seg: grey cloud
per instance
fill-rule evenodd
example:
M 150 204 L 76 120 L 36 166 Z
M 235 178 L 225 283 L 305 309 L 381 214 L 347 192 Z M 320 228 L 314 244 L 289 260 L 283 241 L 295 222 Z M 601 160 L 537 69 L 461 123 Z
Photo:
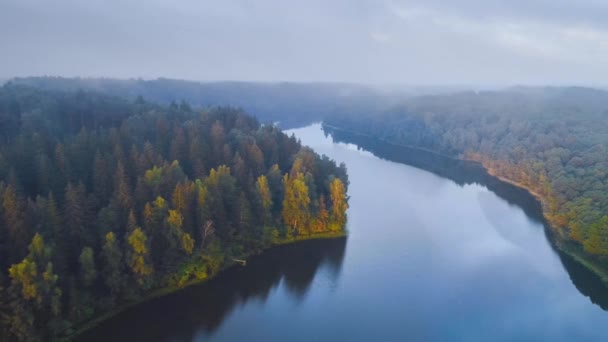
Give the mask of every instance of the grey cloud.
M 179 1 L 159 0 L 53 0 L 0 0 L 0 78 L 33 75 L 136 77 L 152 78 L 160 76 L 200 80 L 323 81 L 341 81 L 371 83 L 441 84 L 486 84 L 541 83 L 593 84 L 603 82 L 608 71 L 608 27 L 604 24 L 608 9 L 605 1 L 583 0 L 576 1 L 556 0 L 525 1 L 469 0 L 450 1 L 428 0 L 374 1 L 370 0 L 302 1 L 268 0 Z
M 415 1 L 403 0 L 395 3 L 415 6 L 420 5 L 438 10 L 451 12 L 467 17 L 481 19 L 506 18 L 543 21 L 565 24 L 579 24 L 605 27 L 607 23 L 605 19 L 608 14 L 608 2 L 601 0 L 582 0 L 578 1 L 564 0 L 472 0 L 446 1 L 437 0 Z

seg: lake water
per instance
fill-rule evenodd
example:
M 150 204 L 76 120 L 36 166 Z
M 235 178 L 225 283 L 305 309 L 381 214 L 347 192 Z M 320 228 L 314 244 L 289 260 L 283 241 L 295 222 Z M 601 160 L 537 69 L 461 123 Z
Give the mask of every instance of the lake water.
M 608 313 L 602 309 L 608 307 L 607 290 L 593 275 L 553 249 L 545 231 L 539 206 L 526 192 L 488 177 L 478 166 L 447 159 L 339 132 L 326 137 L 319 124 L 290 131 L 315 150 L 347 165 L 350 177 L 348 223 L 349 236 L 342 239 L 306 242 L 273 249 L 249 260 L 247 266 L 230 269 L 211 282 L 142 304 L 118 315 L 81 337 L 83 341 L 353 341 L 541 341 L 600 341 L 608 339 Z

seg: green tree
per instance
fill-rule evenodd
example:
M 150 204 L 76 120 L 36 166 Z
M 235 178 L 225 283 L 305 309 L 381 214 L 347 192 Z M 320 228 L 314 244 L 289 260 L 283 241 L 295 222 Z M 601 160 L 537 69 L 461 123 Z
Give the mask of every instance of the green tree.
M 255 252 L 281 240 L 283 230 L 299 234 L 326 230 L 331 209 L 329 184 L 324 181 L 335 176 L 347 184 L 346 171 L 326 157 L 322 158 L 272 125 L 262 125 L 237 109 L 221 108 L 196 111 L 184 106 L 168 107 L 142 101 L 133 102 L 83 91 L 73 94 L 7 85 L 0 88 L 0 280 L 4 288 L 0 293 L 0 314 L 8 323 L 0 323 L 0 340 L 52 340 L 56 331 L 69 331 L 70 326 L 80 326 L 83 322 L 149 290 L 217 274 L 228 258 Z M 289 172 L 284 185 L 282 175 Z
M 280 170 L 278 164 L 273 164 L 266 175 L 268 183 L 269 188 L 271 192 L 272 204 L 273 202 L 272 213 L 280 215 L 281 212 L 284 194 L 284 190 L 283 177 Z
M 86 286 L 91 286 L 95 281 L 97 277 L 97 271 L 95 266 L 94 253 L 93 249 L 89 247 L 84 247 L 79 257 L 80 272 L 80 276 L 82 283 Z
M 252 215 L 251 206 L 244 192 L 241 192 L 238 198 L 237 203 L 237 229 L 241 235 L 245 235 L 251 231 L 252 221 Z
M 99 150 L 98 150 L 95 155 L 93 171 L 93 185 L 95 193 L 99 200 L 105 203 L 110 197 L 112 189 L 111 176 L 110 170 L 106 161 L 106 160 Z
M 132 192 L 123 163 L 119 162 L 116 169 L 115 176 L 114 175 L 116 184 L 114 197 L 118 204 L 118 207 L 121 208 L 121 213 L 122 223 L 125 223 L 126 216 L 130 210 L 134 208 L 134 201 Z
M 103 270 L 103 281 L 110 290 L 113 297 L 116 298 L 122 291 L 125 285 L 125 277 L 123 263 L 123 254 L 115 235 L 112 231 L 105 235 L 105 239 L 102 251 L 102 258 L 104 263 Z
M 591 254 L 596 255 L 608 255 L 608 214 L 600 220 L 592 225 L 590 229 L 589 234 L 583 245 L 585 251 Z
M 31 236 L 28 232 L 28 228 L 25 223 L 23 203 L 22 198 L 18 195 L 14 186 L 9 184 L 2 194 L 2 209 L 4 221 L 10 243 L 8 247 L 9 251 L 9 261 L 14 262 L 22 258 L 26 253 L 26 249 L 28 240 Z
M 68 249 L 68 255 L 71 260 L 76 260 L 78 256 L 78 252 L 82 249 L 86 239 L 87 230 L 86 195 L 86 190 L 83 183 L 76 185 L 69 183 L 66 188 L 64 210 L 65 223 L 69 234 L 69 240 L 67 245 Z

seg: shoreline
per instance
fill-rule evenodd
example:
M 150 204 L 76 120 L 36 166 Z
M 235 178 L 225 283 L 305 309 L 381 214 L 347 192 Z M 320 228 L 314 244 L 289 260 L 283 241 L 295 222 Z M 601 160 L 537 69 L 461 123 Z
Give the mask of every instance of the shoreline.
M 551 223 L 545 211 L 546 202 L 542 195 L 539 194 L 520 183 L 499 175 L 493 170 L 480 163 L 479 163 L 486 171 L 491 176 L 505 183 L 507 183 L 519 188 L 525 190 L 538 201 L 541 206 L 542 215 L 545 220 L 546 225 L 551 233 L 550 240 L 551 244 L 557 249 L 575 261 L 583 266 L 597 276 L 604 284 L 608 286 L 608 269 L 587 255 L 576 243 L 558 238 L 560 236 L 555 232 L 555 228 Z
M 181 286 L 165 287 L 156 289 L 148 293 L 138 300 L 118 306 L 117 307 L 76 326 L 70 334 L 63 336 L 53 336 L 51 340 L 62 341 L 71 341 L 86 332 L 98 326 L 104 322 L 131 308 L 157 298 L 169 295 L 195 285 L 199 285 L 213 280 L 222 273 L 234 267 L 245 267 L 234 261 L 229 261 L 222 266 L 218 272 L 204 279 L 199 280 L 195 279 L 188 282 Z M 256 252 L 249 253 L 243 257 L 245 260 L 275 248 L 282 246 L 301 242 L 314 240 L 335 239 L 346 237 L 349 231 L 345 230 L 334 232 L 322 232 L 289 239 L 284 238 L 268 247 Z
M 608 287 L 608 269 L 590 257 L 578 246 L 571 242 L 559 238 L 555 228 L 551 223 L 547 216 L 545 209 L 546 201 L 541 195 L 520 183 L 499 175 L 493 170 L 482 163 L 476 160 L 451 156 L 427 149 L 410 145 L 399 144 L 393 143 L 377 137 L 327 124 L 322 124 L 322 126 L 348 133 L 378 140 L 384 143 L 399 147 L 407 148 L 433 154 L 437 156 L 459 161 L 474 163 L 480 165 L 488 175 L 502 182 L 524 190 L 530 194 L 541 206 L 541 213 L 548 231 L 550 231 L 549 241 L 554 248 L 566 255 L 584 267 L 595 275 Z

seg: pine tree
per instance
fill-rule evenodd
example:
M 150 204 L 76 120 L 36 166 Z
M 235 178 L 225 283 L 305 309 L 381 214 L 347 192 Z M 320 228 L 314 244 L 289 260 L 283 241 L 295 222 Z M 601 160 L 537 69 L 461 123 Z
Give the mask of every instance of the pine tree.
M 121 209 L 123 210 L 125 215 L 132 209 L 134 208 L 133 196 L 129 182 L 127 178 L 123 164 L 119 162 L 115 174 L 115 179 L 116 183 L 114 196 Z
M 233 165 L 232 169 L 234 170 L 234 175 L 237 180 L 241 186 L 245 187 L 247 186 L 247 182 L 249 171 L 246 165 L 244 160 L 240 155 L 237 151 L 233 161 Z
M 238 198 L 237 207 L 237 227 L 238 231 L 242 234 L 246 234 L 251 229 L 252 219 L 252 215 L 251 206 L 244 192 L 241 192 Z
M 137 224 L 137 220 L 134 212 L 132 208 L 130 211 L 129 209 L 129 214 L 128 216 L 126 229 L 128 235 L 130 233 L 138 226 Z
M 39 153 L 36 157 L 36 171 L 37 181 L 36 188 L 39 193 L 48 193 L 51 189 L 51 182 L 50 177 L 52 176 L 51 169 L 51 162 L 48 156 L 43 153 Z
M 106 234 L 104 244 L 102 250 L 102 258 L 104 263 L 103 272 L 103 279 L 106 285 L 109 289 L 114 299 L 119 296 L 125 286 L 125 282 L 123 262 L 123 254 L 115 235 L 112 231 Z
M 109 168 L 105 158 L 103 156 L 99 150 L 98 150 L 95 155 L 93 171 L 93 187 L 96 195 L 101 203 L 105 203 L 109 200 L 112 190 L 112 186 Z
M 95 266 L 94 253 L 93 249 L 89 247 L 84 247 L 79 257 L 80 275 L 81 280 L 84 286 L 91 286 L 95 281 L 97 277 L 97 271 Z
M 26 256 L 28 240 L 31 236 L 28 228 L 25 222 L 24 212 L 25 210 L 23 200 L 17 193 L 13 185 L 9 184 L 4 190 L 2 194 L 2 204 L 3 222 L 7 231 L 8 238 L 10 242 L 8 254 L 10 264 L 17 261 Z
M 213 161 L 213 166 L 224 164 L 223 151 L 225 140 L 225 134 L 224 127 L 222 123 L 217 120 L 211 127 L 211 131 L 210 133 L 212 145 Z
M 78 254 L 84 246 L 87 222 L 86 203 L 86 197 L 84 185 L 81 182 L 77 187 L 70 182 L 66 188 L 65 197 L 65 206 L 64 210 L 65 224 L 69 233 L 69 236 L 67 246 L 67 254 L 70 261 L 75 262 L 77 259 Z
M 170 151 L 169 158 L 173 161 L 175 160 L 183 163 L 187 159 L 185 158 L 186 154 L 185 152 L 186 150 L 186 144 L 187 144 L 183 129 L 180 127 L 176 127 L 172 136 Z
M 61 178 L 61 185 L 64 185 L 73 180 L 72 169 L 71 165 L 70 160 L 66 155 L 65 149 L 63 144 L 60 143 L 56 145 L 55 152 L 55 159 L 56 165 L 60 173 L 57 176 Z

